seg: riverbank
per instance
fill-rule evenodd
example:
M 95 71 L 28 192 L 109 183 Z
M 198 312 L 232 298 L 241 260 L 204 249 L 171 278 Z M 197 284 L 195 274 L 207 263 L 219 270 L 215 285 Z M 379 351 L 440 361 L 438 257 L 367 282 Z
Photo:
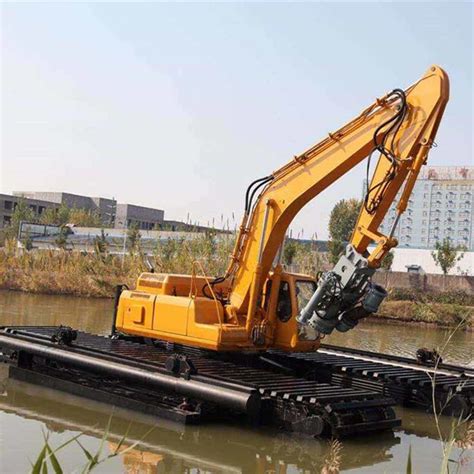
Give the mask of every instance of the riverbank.
M 19 252 L 14 248 L 0 248 L 0 289 L 40 294 L 61 295 L 69 295 L 82 297 L 113 298 L 115 286 L 119 284 L 126 284 L 132 289 L 140 272 L 147 271 L 147 259 L 158 272 L 175 273 L 191 273 L 194 260 L 199 260 L 209 275 L 218 275 L 223 273 L 232 246 L 214 246 L 212 240 L 197 240 L 193 243 L 182 243 L 171 241 L 161 248 L 160 254 L 145 258 L 140 252 L 131 253 L 124 257 L 108 254 L 59 251 L 31 252 Z M 424 323 L 445 327 L 455 327 L 461 323 L 464 330 L 474 330 L 474 296 L 461 292 L 430 293 L 424 292 L 391 290 L 388 300 L 384 302 L 380 310 L 373 318 L 379 320 Z
M 383 320 L 402 323 L 419 323 L 432 325 L 440 327 L 447 327 L 451 328 L 459 326 L 459 329 L 463 330 L 474 331 L 474 306 L 469 306 L 452 303 L 427 303 L 419 301 L 412 301 L 406 300 L 396 301 L 390 300 L 383 303 L 378 312 L 371 316 L 371 319 L 379 321 Z
M 120 284 L 125 284 L 131 288 L 134 287 L 137 277 L 152 266 L 156 272 L 190 274 L 193 270 L 193 262 L 199 261 L 207 274 L 214 275 L 224 274 L 233 243 L 231 238 L 219 240 L 219 246 L 212 235 L 204 235 L 191 241 L 169 240 L 162 243 L 156 253 L 150 256 L 143 255 L 139 248 L 128 249 L 128 253 L 124 256 L 110 254 L 96 247 L 92 252 L 57 250 L 25 251 L 18 250 L 13 242 L 7 242 L 6 246 L 0 249 L 0 289 L 12 290 L 43 294 L 71 295 L 85 297 L 113 297 L 115 287 Z

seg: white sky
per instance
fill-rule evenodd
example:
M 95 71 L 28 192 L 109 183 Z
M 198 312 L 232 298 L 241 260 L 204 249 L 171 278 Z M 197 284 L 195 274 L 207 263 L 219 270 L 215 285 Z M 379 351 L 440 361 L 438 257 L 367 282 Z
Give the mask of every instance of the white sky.
M 256 178 L 264 176 L 345 123 L 387 90 L 406 86 L 418 79 L 433 62 L 447 69 L 451 80 L 451 99 L 430 158 L 430 165 L 472 165 L 473 121 L 473 5 L 469 3 L 418 3 L 212 4 L 152 4 L 148 3 L 40 4 L 5 3 L 1 5 L 1 127 L 0 191 L 27 190 L 64 191 L 95 196 L 113 197 L 124 202 L 165 209 L 165 218 L 198 221 L 202 223 L 240 220 L 246 186 Z M 361 196 L 364 164 L 324 192 L 301 212 L 292 226 L 294 236 L 304 229 L 304 237 L 326 238 L 329 212 L 338 199 Z

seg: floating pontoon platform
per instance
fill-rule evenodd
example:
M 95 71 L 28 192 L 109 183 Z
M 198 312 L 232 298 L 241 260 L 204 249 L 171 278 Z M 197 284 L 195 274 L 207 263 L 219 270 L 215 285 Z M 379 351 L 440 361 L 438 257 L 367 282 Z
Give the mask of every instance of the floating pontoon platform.
M 474 375 L 472 370 L 440 364 L 437 368 L 421 366 L 415 360 L 324 345 L 318 353 L 288 353 L 272 352 L 250 354 L 216 353 L 165 343 L 146 344 L 142 341 L 106 337 L 59 327 L 5 327 L 0 329 L 0 350 L 3 360 L 10 365 L 10 377 L 20 380 L 57 389 L 89 398 L 184 423 L 201 423 L 211 419 L 220 419 L 245 415 L 246 422 L 276 425 L 288 431 L 302 432 L 314 436 L 346 436 L 392 429 L 401 424 L 393 409 L 396 403 L 414 405 L 430 410 L 433 386 L 439 404 L 447 405 L 453 412 L 471 413 L 474 397 Z

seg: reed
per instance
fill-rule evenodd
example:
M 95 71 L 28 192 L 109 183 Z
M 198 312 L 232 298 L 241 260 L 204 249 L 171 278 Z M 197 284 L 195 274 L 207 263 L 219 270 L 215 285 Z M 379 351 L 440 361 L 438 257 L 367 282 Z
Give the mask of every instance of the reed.
M 8 240 L 0 250 L 0 288 L 35 293 L 72 295 L 86 297 L 113 297 L 115 285 L 126 284 L 132 289 L 139 274 L 152 266 L 156 272 L 191 274 L 194 261 L 198 261 L 208 276 L 218 276 L 224 274 L 234 245 L 234 235 L 206 232 L 190 240 L 170 239 L 158 242 L 150 255 L 145 255 L 138 244 L 128 248 L 126 255 L 111 254 L 104 243 L 99 240 L 88 252 L 65 250 L 19 250 L 14 240 Z M 455 326 L 462 318 L 465 322 L 464 329 L 472 329 L 474 321 L 474 309 L 471 298 L 463 294 L 430 295 L 421 297 L 417 294 L 391 290 L 389 297 L 374 318 L 433 323 L 442 326 Z M 325 254 L 317 250 L 313 245 L 289 239 L 283 257 L 283 264 L 288 271 L 316 276 L 320 272 L 328 269 L 328 262 Z
M 151 264 L 156 272 L 177 273 L 191 273 L 193 262 L 198 260 L 208 275 L 219 275 L 224 272 L 233 246 L 233 236 L 221 236 L 218 241 L 214 234 L 198 235 L 194 240 L 168 240 L 158 244 L 151 255 L 146 255 L 139 249 L 130 249 L 126 255 L 114 255 L 104 251 L 98 251 L 99 247 L 90 252 L 83 252 L 63 250 L 33 250 L 29 251 L 17 249 L 14 241 L 7 241 L 4 247 L 0 248 L 0 288 L 46 294 L 64 294 L 89 297 L 112 297 L 115 285 L 124 284 L 133 287 L 138 276 L 141 272 L 149 270 Z

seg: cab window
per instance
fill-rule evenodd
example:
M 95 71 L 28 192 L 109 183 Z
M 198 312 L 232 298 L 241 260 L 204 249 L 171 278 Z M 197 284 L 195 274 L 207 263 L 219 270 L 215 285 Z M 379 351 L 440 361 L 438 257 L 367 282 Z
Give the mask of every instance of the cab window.
M 291 296 L 289 282 L 281 282 L 279 290 L 279 293 L 277 305 L 277 316 L 281 322 L 287 322 L 291 318 L 292 314 Z
M 312 296 L 316 289 L 316 284 L 314 281 L 310 281 L 298 280 L 295 285 L 296 292 L 296 296 L 298 307 L 298 311 L 301 311 L 306 305 Z

